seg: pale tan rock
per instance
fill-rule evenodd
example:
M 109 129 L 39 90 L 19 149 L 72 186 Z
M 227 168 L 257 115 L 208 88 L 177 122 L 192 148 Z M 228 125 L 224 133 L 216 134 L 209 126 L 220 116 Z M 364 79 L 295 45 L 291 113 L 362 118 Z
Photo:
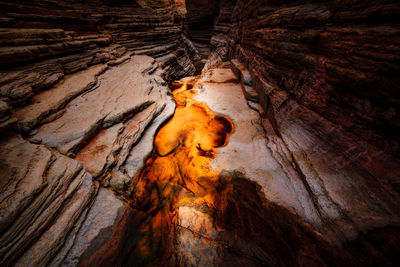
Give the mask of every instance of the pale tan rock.
M 108 189 L 100 188 L 99 192 L 82 225 L 78 232 L 76 234 L 72 244 L 68 251 L 64 254 L 64 258 L 57 262 L 61 266 L 75 266 L 79 264 L 81 256 L 88 250 L 92 248 L 98 248 L 103 244 L 107 242 L 111 236 L 113 227 L 118 221 L 119 217 L 125 208 L 127 208 L 127 204 L 116 197 L 114 193 Z
M 320 132 L 336 132 L 341 141 L 348 144 L 352 143 L 350 136 L 339 134 L 337 128 L 314 113 L 289 99 L 285 92 L 270 89 L 273 108 L 281 111 L 269 119 L 275 119 L 278 125 L 273 125 L 269 120 L 261 120 L 259 113 L 250 109 L 245 98 L 240 85 L 228 84 L 204 83 L 195 99 L 206 103 L 215 112 L 230 117 L 234 124 L 234 132 L 226 146 L 218 149 L 219 153 L 212 163 L 213 168 L 230 172 L 237 170 L 250 179 L 260 184 L 267 199 L 291 210 L 309 223 L 330 242 L 337 244 L 353 239 L 362 231 L 386 225 L 398 225 L 400 220 L 396 194 L 386 180 L 374 177 L 365 170 L 361 171 L 363 167 L 343 162 L 344 157 L 333 150 L 329 150 L 326 142 L 330 142 Z M 319 131 L 308 125 L 305 120 L 319 125 Z M 285 108 L 281 108 L 282 103 L 286 103 Z M 369 149 L 366 143 L 364 149 Z
M 86 215 L 87 210 L 91 208 L 89 204 L 92 202 L 97 192 L 97 186 L 93 184 L 92 180 L 90 175 L 86 174 L 83 181 L 79 181 L 80 186 L 65 205 L 60 212 L 54 224 L 51 225 L 40 237 L 19 259 L 15 264 L 15 266 L 30 266 L 34 265 L 38 266 L 45 265 L 54 259 L 55 255 L 64 245 L 66 240 L 70 234 L 70 231 L 76 231 L 83 224 L 77 220 L 82 216 Z
M 212 69 L 205 73 L 199 81 L 205 83 L 237 83 L 239 82 L 235 75 L 232 71 L 233 70 L 229 69 L 215 68 L 217 69 Z
M 10 265 L 19 260 L 19 265 L 26 266 L 27 264 L 40 265 L 46 264 L 63 244 L 71 229 L 80 226 L 75 225 L 82 212 L 94 196 L 96 192 L 96 186 L 92 182 L 91 175 L 84 171 L 79 163 L 62 155 L 53 152 L 41 145 L 33 145 L 16 135 L 2 140 L 0 147 L 0 155 L 3 166 L 1 170 L 0 197 L 0 228 L 3 232 L 0 241 L 1 264 Z
M 107 66 L 105 65 L 97 65 L 75 74 L 66 77 L 58 84 L 53 88 L 45 91 L 34 96 L 31 104 L 15 112 L 15 116 L 19 119 L 19 124 L 23 127 L 28 127 L 30 128 L 35 126 L 46 116 L 61 109 L 71 100 L 80 94 L 92 88 L 97 83 L 97 76 L 106 70 Z
M 95 138 L 91 140 L 89 144 L 78 153 L 75 159 L 82 163 L 85 169 L 95 177 L 97 177 L 102 174 L 108 163 L 114 162 L 112 152 L 113 146 L 117 139 L 120 132 L 124 127 L 122 123 L 120 123 L 101 131 L 98 134 Z
M 154 63 L 154 59 L 146 56 L 133 56 L 131 60 L 110 69 L 98 77 L 98 86 L 93 90 L 76 98 L 67 105 L 65 113 L 61 117 L 54 121 L 38 128 L 37 136 L 41 137 L 44 143 L 59 150 L 63 153 L 68 154 L 76 152 L 81 147 L 100 130 L 123 121 L 132 116 L 153 103 L 159 98 L 161 90 L 167 90 L 162 87 L 156 87 L 150 83 L 151 80 L 145 71 L 150 69 Z

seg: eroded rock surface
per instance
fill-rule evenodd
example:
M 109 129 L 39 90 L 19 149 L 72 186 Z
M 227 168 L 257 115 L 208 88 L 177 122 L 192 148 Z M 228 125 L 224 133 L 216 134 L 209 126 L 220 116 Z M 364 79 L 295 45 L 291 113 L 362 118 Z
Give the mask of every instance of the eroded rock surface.
M 273 125 L 269 124 L 265 119 L 261 119 L 258 113 L 249 108 L 242 89 L 246 82 L 241 75 L 243 84 L 219 84 L 211 79 L 206 81 L 201 92 L 195 99 L 207 103 L 213 111 L 231 117 L 236 129 L 227 146 L 220 149 L 218 157 L 212 162 L 212 166 L 217 169 L 232 172 L 236 170 L 258 183 L 264 191 L 266 198 L 280 205 L 295 210 L 298 215 L 302 217 L 320 231 L 327 240 L 336 244 L 353 239 L 362 231 L 388 225 L 399 225 L 398 196 L 386 179 L 379 179 L 366 172 L 362 172 L 355 166 L 348 165 L 340 169 L 336 169 L 331 165 L 326 165 L 326 158 L 306 157 L 307 147 L 312 147 L 322 142 L 315 137 L 310 136 L 309 131 L 291 121 L 289 116 L 283 117 L 279 122 L 284 121 L 292 135 L 284 135 L 278 136 L 274 131 Z M 327 157 L 331 152 L 334 157 L 334 151 L 325 151 Z M 215 76 L 216 70 L 210 70 Z M 368 196 L 363 192 L 369 192 Z
M 197 82 L 193 77 L 182 80 L 182 86 L 173 92 L 178 106 L 174 116 L 157 134 L 154 149 L 138 176 L 131 180 L 133 186 L 132 201 L 129 219 L 124 221 L 115 235 L 119 245 L 126 238 L 138 243 L 130 244 L 127 249 L 109 242 L 95 252 L 87 263 L 104 265 L 115 261 L 111 255 L 101 255 L 105 251 L 111 250 L 118 255 L 124 255 L 124 264 L 155 265 L 214 266 L 238 265 L 257 266 L 306 264 L 313 266 L 327 265 L 340 266 L 349 264 L 360 265 L 383 262 L 391 266 L 396 259 L 398 228 L 399 221 L 397 199 L 379 181 L 367 180 L 359 173 L 347 169 L 340 172 L 347 179 L 340 179 L 339 174 L 332 179 L 323 172 L 318 179 L 306 173 L 300 176 L 298 164 L 288 147 L 259 114 L 262 110 L 256 111 L 250 108 L 239 77 L 225 64 L 225 68 L 212 69 L 202 75 Z M 378 240 L 386 235 L 393 235 L 393 241 L 386 253 L 381 250 Z M 372 243 L 362 237 L 353 241 L 361 232 L 378 243 Z M 123 236 L 130 224 L 136 229 Z M 318 185 L 321 190 L 317 197 L 312 193 Z M 371 256 L 364 255 L 366 246 Z M 133 236 L 142 236 L 139 241 Z M 332 186 L 324 188 L 325 183 Z M 367 190 L 369 195 L 361 194 Z M 340 247 L 345 242 L 345 248 Z
M 32 99 L 38 92 L 52 87 L 67 75 L 84 70 L 94 65 L 105 63 L 112 64 L 125 56 L 129 56 L 133 54 L 148 55 L 155 58 L 164 71 L 162 78 L 167 77 L 172 80 L 193 74 L 195 69 L 189 57 L 196 57 L 196 51 L 191 50 L 192 45 L 188 39 L 183 37 L 180 25 L 174 23 L 175 13 L 175 5 L 168 1 L 155 1 L 150 4 L 139 5 L 135 2 L 114 4 L 107 1 L 94 0 L 84 2 L 78 1 L 36 1 L 15 3 L 11 1 L 3 1 L 0 5 L 0 54 L 1 58 L 0 65 L 0 128 L 8 128 L 13 126 L 16 120 L 12 114 L 15 109 L 25 105 L 32 100 L 38 103 L 39 99 Z M 77 87 L 76 91 L 86 89 Z
M 2 264 L 19 266 L 48 265 L 76 265 L 110 239 L 114 228 L 130 209 L 128 204 L 116 196 L 115 192 L 124 193 L 131 191 L 129 181 L 141 167 L 144 159 L 152 150 L 155 130 L 174 113 L 175 104 L 169 94 L 169 90 L 161 76 L 162 70 L 153 58 L 142 55 L 126 56 L 108 64 L 99 64 L 82 71 L 66 76 L 52 88 L 43 91 L 34 96 L 32 103 L 17 110 L 13 115 L 16 119 L 17 129 L 21 129 L 22 135 L 11 132 L 5 132 L 0 146 L 2 161 L 1 186 L 1 230 L 2 234 L 1 245 Z M 99 183 L 96 179 L 109 189 L 102 188 L 98 194 Z
M 34 145 L 24 140 L 19 136 L 12 136 L 2 140 L 0 154 L 2 158 L 1 181 L 1 264 L 10 265 L 14 263 L 19 266 L 36 265 L 45 265 L 53 258 L 55 253 L 60 249 L 71 232 L 78 228 L 81 222 L 80 217 L 86 213 L 97 192 L 98 184 L 93 183 L 91 175 L 85 171 L 78 162 L 52 151 L 41 145 Z
M 305 195 L 310 197 L 308 201 L 301 197 L 296 212 L 305 217 L 324 233 L 332 242 L 339 243 L 353 238 L 369 229 L 398 224 L 399 177 L 398 140 L 392 136 L 398 126 L 398 95 L 392 91 L 394 84 L 399 84 L 398 78 L 392 74 L 399 66 L 395 63 L 399 49 L 398 24 L 391 20 L 391 14 L 399 11 L 399 6 L 392 1 L 371 2 L 365 1 L 337 1 L 331 2 L 315 1 L 311 3 L 296 1 L 288 5 L 279 2 L 257 1 L 238 1 L 233 16 L 234 25 L 231 32 L 230 53 L 235 71 L 247 92 L 246 85 L 251 87 L 257 92 L 263 115 L 262 123 L 266 131 L 268 146 L 272 154 L 269 158 L 275 159 L 292 180 L 297 180 L 299 184 L 292 187 L 296 191 L 300 190 L 305 193 L 288 193 L 291 197 Z M 266 194 L 267 198 L 275 198 L 285 202 L 279 195 L 271 192 Z M 294 199 L 286 202 L 294 204 Z M 269 184 L 269 190 L 275 187 Z
M 69 0 L 65 1 L 1 1 L 0 7 L 0 266 L 206 266 L 394 266 L 400 261 L 400 175 L 397 134 L 398 122 L 398 57 L 399 45 L 398 19 L 399 4 L 395 1 L 295 1 L 290 3 L 257 0 L 183 1 L 160 0 L 146 1 Z M 193 73 L 195 64 L 197 76 L 173 81 Z

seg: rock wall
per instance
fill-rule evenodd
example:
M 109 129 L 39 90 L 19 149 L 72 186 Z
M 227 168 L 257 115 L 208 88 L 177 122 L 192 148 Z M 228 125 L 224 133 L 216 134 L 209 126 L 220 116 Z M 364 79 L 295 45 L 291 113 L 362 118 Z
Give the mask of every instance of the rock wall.
M 399 70 L 399 57 L 400 43 L 398 15 L 400 11 L 397 1 L 292 1 L 288 4 L 277 1 L 238 1 L 234 16 L 236 26 L 232 34 L 232 56 L 237 57 L 247 66 L 251 67 L 254 75 L 281 88 L 300 104 L 313 111 L 352 134 L 389 154 L 399 156 L 399 141 L 396 134 L 399 130 L 399 94 L 397 89 L 400 79 L 396 74 Z
M 1 235 L 0 264 L 7 266 L 77 265 L 92 247 L 100 246 L 111 237 L 114 226 L 128 214 L 133 212 L 127 203 L 116 196 L 113 191 L 124 193 L 131 187 L 127 182 L 143 165 L 143 161 L 152 149 L 154 135 L 159 126 L 173 114 L 175 105 L 161 76 L 163 71 L 153 58 L 143 55 L 126 55 L 105 64 L 99 64 L 66 76 L 54 86 L 36 94 L 28 105 L 17 109 L 13 114 L 15 131 L 9 128 L 1 133 L 0 152 L 1 165 L 0 176 L 0 227 Z M 102 186 L 99 192 L 100 182 Z
M 241 76 L 245 92 L 249 93 L 253 87 L 258 95 L 263 111 L 265 128 L 273 158 L 287 171 L 292 169 L 285 183 L 292 184 L 295 190 L 305 190 L 293 199 L 293 193 L 283 194 L 279 186 L 271 182 L 266 185 L 267 198 L 280 204 L 292 208 L 329 240 L 337 244 L 353 239 L 361 232 L 389 225 L 398 225 L 398 209 L 400 176 L 399 149 L 399 94 L 397 89 L 400 83 L 399 76 L 400 34 L 398 18 L 400 7 L 397 1 L 292 1 L 288 3 L 281 1 L 254 1 L 238 0 L 233 15 L 233 25 L 230 35 L 230 57 L 240 61 L 235 63 L 237 72 Z
M 213 23 L 218 11 L 218 1 L 210 0 L 203 0 L 201 1 L 186 1 L 186 5 L 188 26 L 188 36 L 191 41 L 193 41 L 197 48 L 201 53 L 208 53 L 210 40 L 212 36 L 213 27 Z
M 15 121 L 12 115 L 13 110 L 17 107 L 26 104 L 32 97 L 40 91 L 51 87 L 61 80 L 65 75 L 71 74 L 97 64 L 114 60 L 125 54 L 140 54 L 149 55 L 155 58 L 168 76 L 172 80 L 194 73 L 194 67 L 187 54 L 188 40 L 182 38 L 182 29 L 174 23 L 173 11 L 174 6 L 168 2 L 158 2 L 151 6 L 142 7 L 135 1 L 120 1 L 114 2 L 93 0 L 91 1 L 1 1 L 0 6 L 0 59 L 0 119 L 1 123 L 0 128 L 8 126 Z
M 188 19 L 189 23 L 194 22 L 199 22 L 203 21 L 207 23 L 211 22 L 207 19 L 211 18 L 209 17 L 213 18 L 217 11 L 217 5 L 218 1 L 212 0 L 211 0 L 189 1 L 191 0 L 187 1 L 186 2 L 186 8 L 188 13 Z
M 392 266 L 399 261 L 400 239 L 400 165 L 397 133 L 398 129 L 399 39 L 399 4 L 394 1 L 296 1 L 289 2 L 254 0 L 187 1 L 157 0 L 89 0 L 0 2 L 0 266 L 65 266 L 88 265 L 121 266 L 185 266 L 194 265 L 215 266 L 304 265 L 308 266 L 383 265 Z M 209 23 L 212 27 L 200 33 L 200 39 L 207 35 L 203 57 L 211 53 L 200 76 L 171 83 L 172 93 L 164 78 L 172 80 L 193 73 L 194 67 L 190 60 L 200 58 L 197 49 L 184 35 L 188 22 Z
M 75 266 L 113 236 L 113 227 L 134 212 L 125 200 L 113 192 L 125 193 L 130 187 L 128 180 L 142 167 L 144 159 L 151 151 L 155 133 L 162 123 L 173 115 L 175 104 L 172 99 L 165 78 L 174 79 L 191 74 L 195 70 L 186 52 L 191 42 L 182 37 L 182 28 L 174 23 L 173 5 L 168 1 L 155 1 L 151 5 L 129 1 L 1 1 L 0 6 L 0 220 L 0 266 Z

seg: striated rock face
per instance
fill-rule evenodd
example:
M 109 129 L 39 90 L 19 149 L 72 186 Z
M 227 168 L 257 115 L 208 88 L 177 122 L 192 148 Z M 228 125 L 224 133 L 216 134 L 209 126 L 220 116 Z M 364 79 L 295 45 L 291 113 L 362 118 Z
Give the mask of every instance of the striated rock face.
M 37 93 L 27 106 L 19 108 L 12 114 L 15 121 L 15 128 L 21 132 L 23 136 L 12 131 L 4 132 L 0 146 L 1 164 L 1 248 L 1 264 L 9 266 L 77 265 L 90 251 L 108 241 L 114 227 L 130 209 L 127 203 L 119 199 L 112 191 L 126 192 L 131 185 L 125 186 L 142 166 L 144 158 L 151 152 L 155 132 L 163 122 L 173 114 L 175 105 L 171 98 L 165 81 L 160 76 L 163 72 L 156 61 L 148 56 L 136 55 L 132 57 L 128 54 L 106 64 L 98 64 L 65 77 L 52 88 Z M 110 190 L 102 188 L 97 195 L 99 186 L 99 181 Z
M 213 18 L 215 14 L 216 14 L 218 1 L 210 0 L 202 0 L 198 1 L 187 1 L 185 2 L 188 16 L 188 19 L 189 23 L 193 22 L 197 22 L 204 21 L 209 24 L 211 22 L 207 19 L 209 18 Z
M 397 260 L 399 228 L 389 226 L 367 232 L 354 241 L 345 243 L 343 247 L 332 245 L 342 242 L 349 230 L 345 220 L 333 217 L 329 225 L 324 221 L 316 223 L 319 217 L 306 183 L 316 183 L 309 178 L 304 182 L 295 168 L 296 159 L 290 158 L 290 150 L 282 151 L 285 147 L 279 137 L 273 136 L 265 122 L 254 109 L 259 105 L 250 98 L 246 99 L 243 93 L 243 74 L 240 83 L 228 64 L 205 72 L 197 82 L 190 78 L 181 82 L 183 86 L 173 92 L 178 106 L 173 118 L 157 132 L 154 143 L 155 147 L 137 176 L 129 181 L 133 186 L 131 198 L 131 208 L 126 208 L 122 217 L 115 225 L 108 241 L 94 246 L 81 259 L 85 265 L 140 265 L 185 266 L 192 265 L 215 266 L 237 265 L 254 266 L 284 265 L 331 266 L 378 264 L 391 265 Z M 362 182 L 363 177 L 359 174 L 359 180 L 350 187 L 353 195 L 340 199 L 342 205 L 361 214 L 368 214 L 370 218 L 363 217 L 364 225 L 376 223 L 375 219 L 380 217 L 382 225 L 398 225 L 398 208 L 396 200 L 384 194 L 380 185 Z M 358 188 L 364 188 L 375 198 L 371 200 L 356 194 Z M 344 193 L 337 184 L 346 185 L 342 178 L 336 185 L 337 192 Z M 319 194 L 319 199 L 329 196 L 327 191 Z M 357 218 L 348 216 L 348 220 L 358 224 Z M 302 205 L 304 213 L 296 207 L 296 203 Z M 380 202 L 372 202 L 379 195 Z M 329 231 L 338 231 L 336 237 Z M 353 202 L 352 196 L 357 197 L 357 202 Z M 390 243 L 381 248 L 386 241 Z M 388 209 L 382 210 L 383 204 Z M 311 221 L 307 216 L 316 219 Z
M 245 66 L 250 68 L 254 76 L 285 91 L 299 104 L 323 117 L 353 135 L 381 150 L 398 157 L 399 145 L 395 132 L 399 131 L 398 94 L 396 89 L 399 83 L 398 73 L 399 32 L 398 21 L 393 19 L 400 11 L 396 1 L 314 1 L 306 4 L 302 1 L 294 1 L 289 5 L 275 1 L 238 1 L 234 14 L 235 26 L 232 32 L 231 47 L 232 57 L 238 58 Z M 261 91 L 267 92 L 268 88 L 262 89 L 256 78 L 255 83 Z
M 0 83 L 0 129 L 14 122 L 12 114 L 15 107 L 25 105 L 32 97 L 40 91 L 52 87 L 66 75 L 79 71 L 100 63 L 105 63 L 119 58 L 123 55 L 141 54 L 153 56 L 164 70 L 166 75 L 172 80 L 193 73 L 195 69 L 187 54 L 190 41 L 182 38 L 182 29 L 174 24 L 172 11 L 173 7 L 169 2 L 151 7 L 142 7 L 134 1 L 131 3 L 109 4 L 101 1 L 94 0 L 83 3 L 79 1 L 59 1 L 55 2 L 31 1 L 17 3 L 4 1 L 0 5 L 0 59 L 1 74 Z
M 174 24 L 173 10 L 175 6 L 169 1 L 155 1 L 150 5 L 140 5 L 134 1 L 111 1 L 91 0 L 82 2 L 73 0 L 74 1 L 29 1 L 17 3 L 2 1 L 1 6 L 1 27 L 13 32 L 3 36 L 11 39 L 3 41 L 1 46 L 14 46 L 12 50 L 4 48 L 2 55 L 7 64 L 11 63 L 10 58 L 14 61 L 27 61 L 74 52 L 77 54 L 83 50 L 94 48 L 93 44 L 104 46 L 111 42 L 120 44 L 132 51 L 153 56 L 159 60 L 171 75 L 175 75 L 174 79 L 192 73 L 193 67 L 187 57 L 181 38 L 181 29 Z M 46 36 L 31 34 L 29 29 L 52 29 L 53 33 Z M 107 55 L 101 54 L 103 61 L 107 59 Z M 60 33 L 61 29 L 69 32 Z M 16 48 L 15 46 L 25 46 Z
M 135 2 L 112 3 L 95 1 L 25 1 L 19 2 L 5 1 L 1 2 L 0 37 L 0 119 L 1 139 L 0 149 L 1 165 L 0 181 L 1 228 L 0 265 L 14 266 L 76 265 L 111 238 L 114 226 L 121 222 L 132 211 L 126 202 L 112 191 L 123 193 L 132 190 L 129 181 L 143 165 L 144 158 L 151 152 L 154 135 L 159 126 L 173 114 L 175 106 L 164 78 L 175 79 L 192 73 L 194 69 L 187 52 L 192 45 L 182 34 L 182 29 L 174 23 L 171 2 L 159 2 L 152 5 L 140 5 Z
M 217 13 L 218 9 L 218 1 L 210 0 L 202 0 L 200 1 L 186 1 L 186 5 L 188 26 L 188 36 L 192 42 L 193 41 L 197 48 L 201 52 L 209 52 L 209 48 L 210 40 L 212 36 L 214 19 Z
M 400 167 L 397 132 L 399 121 L 398 77 L 400 44 L 398 22 L 399 4 L 394 1 L 263 1 L 101 0 L 1 1 L 0 9 L 0 266 L 377 266 L 395 266 L 400 260 Z M 199 76 L 177 79 L 195 73 Z
M 230 56 L 239 60 L 235 67 L 245 86 L 251 86 L 258 92 L 260 103 L 264 112 L 264 124 L 273 156 L 287 172 L 291 169 L 289 184 L 297 180 L 299 185 L 292 184 L 295 191 L 302 189 L 304 193 L 283 193 L 281 189 L 271 190 L 276 186 L 268 183 L 266 197 L 286 206 L 290 206 L 335 244 L 354 238 L 362 231 L 388 225 L 398 225 L 398 211 L 400 166 L 398 158 L 399 145 L 397 136 L 399 119 L 399 96 L 395 89 L 399 84 L 398 72 L 399 38 L 399 28 L 394 16 L 400 12 L 400 6 L 394 1 L 312 1 L 312 3 L 297 1 L 288 4 L 277 1 L 238 1 L 233 15 L 234 25 L 231 33 Z M 309 207 L 305 206 L 305 199 L 309 199 Z
M 218 68 L 209 72 L 197 83 L 183 81 L 183 87 L 173 92 L 178 106 L 173 118 L 157 133 L 154 143 L 155 147 L 140 174 L 131 181 L 135 188 L 131 205 L 135 210 L 116 226 L 113 238 L 84 261 L 85 265 L 105 265 L 196 266 L 221 266 L 242 264 L 246 266 L 269 265 L 285 265 L 306 262 L 317 265 L 334 261 L 339 263 L 345 259 L 352 259 L 345 253 L 341 255 L 317 236 L 293 214 L 265 200 L 259 186 L 245 177 L 235 167 L 244 171 L 253 170 L 248 161 L 237 161 L 234 154 L 242 155 L 252 162 L 257 159 L 251 139 L 257 147 L 265 141 L 257 113 L 248 107 L 237 79 L 230 69 Z M 232 121 L 226 116 L 216 115 L 205 103 L 211 103 L 213 110 L 226 114 L 234 114 L 234 108 L 241 113 Z M 229 158 L 235 162 L 235 166 L 223 163 L 222 166 L 233 170 L 218 172 L 221 163 Z M 216 160 L 217 167 L 211 169 L 209 164 Z M 288 257 L 279 257 L 285 253 Z M 240 153 L 237 149 L 242 144 Z M 254 178 L 254 173 L 247 173 Z M 231 154 L 225 153 L 231 149 Z
M 1 205 L 1 261 L 2 265 L 9 266 L 14 263 L 18 266 L 32 266 L 44 265 L 53 259 L 54 255 L 64 244 L 65 240 L 76 232 L 96 195 L 98 184 L 92 182 L 92 176 L 85 171 L 79 163 L 75 161 L 50 150 L 44 146 L 31 144 L 18 136 L 3 138 L 1 145 Z

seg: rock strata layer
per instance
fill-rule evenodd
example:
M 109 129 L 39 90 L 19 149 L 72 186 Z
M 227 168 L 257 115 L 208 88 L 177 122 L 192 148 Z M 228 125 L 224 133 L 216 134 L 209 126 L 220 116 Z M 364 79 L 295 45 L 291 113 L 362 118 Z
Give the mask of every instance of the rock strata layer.
M 400 11 L 397 1 L 313 1 L 307 4 L 303 1 L 293 1 L 289 4 L 266 1 L 238 1 L 233 16 L 234 26 L 230 35 L 230 45 L 231 57 L 239 59 L 252 73 L 254 85 L 262 95 L 263 108 L 267 110 L 268 100 L 274 105 L 285 107 L 268 96 L 279 89 L 300 105 L 337 126 L 343 128 L 344 132 L 372 145 L 384 153 L 398 156 L 399 146 L 396 133 L 399 131 L 398 94 L 395 90 L 398 86 L 399 54 L 400 44 L 398 21 L 393 19 Z M 273 108 L 276 113 L 280 112 Z
M 396 1 L 295 1 L 286 4 L 279 1 L 215 0 L 188 1 L 150 0 L 0 1 L 0 266 L 11 266 L 391 266 L 396 266 L 400 259 L 400 165 L 397 133 L 399 124 L 398 70 L 399 38 L 398 16 L 400 8 Z M 195 72 L 193 60 L 199 76 L 176 80 Z
M 128 204 L 112 192 L 124 193 L 130 190 L 129 181 L 143 165 L 144 158 L 152 151 L 154 135 L 159 126 L 174 113 L 175 104 L 169 94 L 169 90 L 161 76 L 163 71 L 153 58 L 143 55 L 130 56 L 128 54 L 106 64 L 98 64 L 81 71 L 65 76 L 53 87 L 37 93 L 29 104 L 16 110 L 13 115 L 15 119 L 15 128 L 20 130 L 21 134 L 10 131 L 4 132 L 0 146 L 1 164 L 1 244 L 1 264 L 11 266 L 77 265 L 96 247 L 101 245 L 112 237 L 112 230 L 130 209 Z M 98 192 L 100 182 L 103 186 Z
M 12 114 L 17 107 L 24 106 L 39 92 L 55 85 L 65 76 L 88 68 L 94 65 L 107 63 L 111 64 L 123 56 L 130 56 L 134 54 L 147 55 L 154 57 L 164 71 L 163 78 L 167 77 L 172 80 L 192 74 L 195 69 L 187 53 L 193 57 L 195 52 L 189 50 L 192 46 L 189 40 L 183 37 L 181 27 L 174 23 L 174 13 L 175 5 L 167 1 L 141 6 L 135 2 L 115 5 L 106 1 L 92 0 L 83 2 L 79 1 L 25 1 L 18 3 L 7 1 L 0 3 L 0 105 L 0 128 L 10 127 L 15 121 Z
M 286 196 L 307 195 L 308 201 L 301 197 L 298 202 L 280 197 L 281 191 L 267 193 L 266 197 L 291 207 L 333 242 L 340 243 L 349 240 L 370 229 L 398 224 L 399 179 L 400 175 L 399 146 L 397 134 L 399 126 L 399 94 L 393 90 L 398 87 L 400 81 L 395 73 L 399 70 L 398 58 L 400 47 L 398 20 L 392 20 L 400 10 L 399 4 L 394 1 L 294 1 L 289 4 L 277 1 L 240 1 L 236 3 L 233 15 L 233 26 L 230 34 L 229 51 L 236 72 L 242 81 L 245 93 L 250 97 L 256 90 L 262 110 L 263 122 L 273 157 L 278 160 L 292 182 L 299 181 L 292 188 L 296 191 L 301 190 L 305 193 L 290 193 Z M 275 187 L 269 184 L 269 190 Z

